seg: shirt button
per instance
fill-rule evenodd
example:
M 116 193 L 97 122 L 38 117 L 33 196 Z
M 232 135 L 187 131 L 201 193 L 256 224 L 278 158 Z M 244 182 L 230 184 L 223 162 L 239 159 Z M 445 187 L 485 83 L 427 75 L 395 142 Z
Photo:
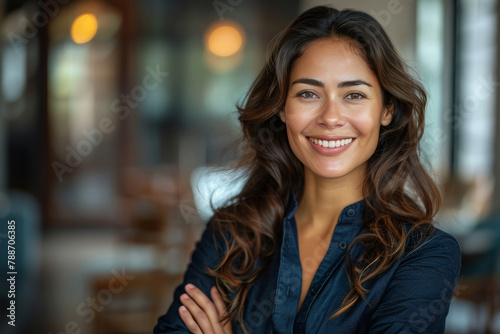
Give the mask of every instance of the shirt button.
M 351 209 L 350 208 L 347 212 L 347 214 L 350 218 L 351 217 L 355 215 L 355 210 Z
M 312 287 L 314 288 L 311 288 L 311 293 L 312 295 L 316 295 L 317 291 L 316 288 Z
M 346 242 L 342 241 L 339 243 L 339 248 L 341 249 L 345 249 L 347 246 Z

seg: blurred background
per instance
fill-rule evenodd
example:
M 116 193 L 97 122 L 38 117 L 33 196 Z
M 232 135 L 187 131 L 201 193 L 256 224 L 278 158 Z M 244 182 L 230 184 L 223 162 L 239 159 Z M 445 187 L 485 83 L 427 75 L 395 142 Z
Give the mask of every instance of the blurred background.
M 1 312 L 0 333 L 151 333 L 157 317 L 165 312 L 188 261 L 190 253 L 211 213 L 207 195 L 214 191 L 218 200 L 239 187 L 224 181 L 227 175 L 204 176 L 205 167 L 217 160 L 221 150 L 239 137 L 235 103 L 241 101 L 264 62 L 270 40 L 302 11 L 313 6 L 328 3 L 340 8 L 357 8 L 372 14 L 386 29 L 401 54 L 426 85 L 430 96 L 421 156 L 442 188 L 445 201 L 436 223 L 459 240 L 463 251 L 463 269 L 447 321 L 447 333 L 500 333 L 499 283 L 500 271 L 500 186 L 494 182 L 500 177 L 499 97 L 499 0 L 317 0 L 216 0 L 212 1 L 178 0 L 1 0 L 0 7 L 0 183 Z M 9 326 L 5 311 L 10 302 L 7 264 L 8 226 L 15 220 L 16 327 Z

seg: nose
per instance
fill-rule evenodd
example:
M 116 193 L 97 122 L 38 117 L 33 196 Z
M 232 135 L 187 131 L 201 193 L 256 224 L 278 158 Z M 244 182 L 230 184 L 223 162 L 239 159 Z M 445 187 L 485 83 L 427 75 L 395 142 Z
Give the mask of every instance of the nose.
M 330 100 L 324 104 L 318 118 L 318 122 L 319 122 L 321 126 L 328 128 L 333 128 L 341 126 L 345 124 L 345 121 L 342 110 L 342 106 L 338 102 L 334 100 Z

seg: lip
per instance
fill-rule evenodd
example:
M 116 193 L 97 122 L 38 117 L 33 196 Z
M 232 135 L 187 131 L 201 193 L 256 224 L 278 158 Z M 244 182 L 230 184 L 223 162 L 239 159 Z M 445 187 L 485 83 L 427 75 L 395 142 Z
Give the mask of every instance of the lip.
M 339 154 L 343 152 L 349 148 L 356 140 L 358 138 L 342 136 L 306 136 L 306 139 L 314 150 L 318 153 L 324 155 L 330 156 Z M 315 144 L 308 139 L 308 137 L 315 138 L 313 139 L 330 140 L 339 140 L 353 138 L 353 140 L 348 144 L 340 147 L 330 148 L 326 148 L 322 146 Z

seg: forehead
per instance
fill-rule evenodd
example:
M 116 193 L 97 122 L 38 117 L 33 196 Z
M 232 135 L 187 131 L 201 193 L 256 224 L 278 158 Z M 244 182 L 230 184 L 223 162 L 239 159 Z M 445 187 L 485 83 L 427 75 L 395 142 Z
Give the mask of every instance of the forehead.
M 290 78 L 307 77 L 318 79 L 326 83 L 333 81 L 338 82 L 355 79 L 362 79 L 369 82 L 373 85 L 378 84 L 378 79 L 365 60 L 350 42 L 339 39 L 328 38 L 315 41 L 308 45 L 301 56 L 297 59 L 292 68 Z

